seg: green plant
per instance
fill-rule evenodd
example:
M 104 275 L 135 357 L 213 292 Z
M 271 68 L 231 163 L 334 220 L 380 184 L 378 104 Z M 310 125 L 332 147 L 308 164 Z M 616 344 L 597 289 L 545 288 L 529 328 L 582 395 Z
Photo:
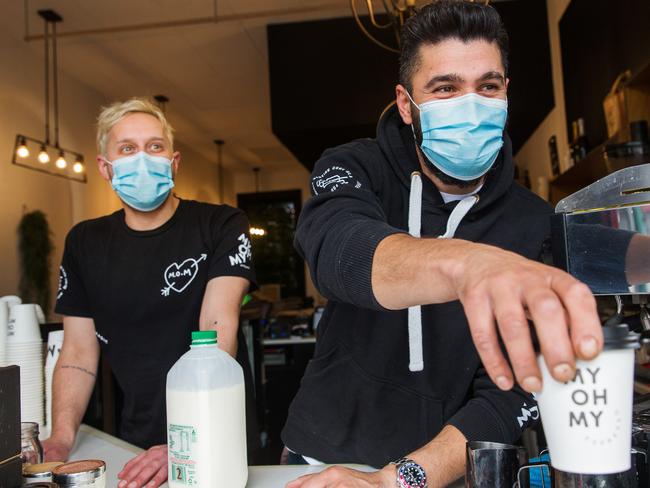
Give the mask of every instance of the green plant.
M 19 293 L 25 303 L 38 303 L 47 317 L 49 311 L 51 293 L 50 284 L 50 257 L 54 248 L 51 238 L 51 234 L 46 215 L 42 212 L 37 210 L 24 214 L 18 226 L 18 246 L 20 270 Z

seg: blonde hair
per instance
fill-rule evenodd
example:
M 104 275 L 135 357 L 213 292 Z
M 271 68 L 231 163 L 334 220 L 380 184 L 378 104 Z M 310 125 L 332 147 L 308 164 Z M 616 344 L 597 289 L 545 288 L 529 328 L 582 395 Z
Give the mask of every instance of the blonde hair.
M 163 112 L 158 106 L 148 99 L 144 98 L 135 97 L 123 102 L 117 102 L 105 107 L 103 107 L 97 119 L 97 146 L 100 154 L 106 156 L 106 145 L 109 133 L 113 126 L 128 114 L 135 113 L 143 113 L 151 115 L 157 118 L 162 125 L 164 136 L 169 142 L 173 149 L 173 128 L 168 122 Z

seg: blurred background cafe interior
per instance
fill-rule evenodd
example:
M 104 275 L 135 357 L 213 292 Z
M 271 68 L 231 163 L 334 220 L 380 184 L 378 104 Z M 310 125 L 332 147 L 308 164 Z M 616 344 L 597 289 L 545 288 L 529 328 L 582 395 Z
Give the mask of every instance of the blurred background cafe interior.
M 256 464 L 278 464 L 282 447 L 280 435 L 292 399 L 315 346 L 318 322 L 326 301 L 314 287 L 304 263 L 293 247 L 295 228 L 303 206 L 310 196 L 310 172 L 323 150 L 359 138 L 374 137 L 378 118 L 394 98 L 398 64 L 397 37 L 408 1 L 338 0 L 11 0 L 0 4 L 0 57 L 3 67 L 0 81 L 0 225 L 4 230 L 0 245 L 0 296 L 18 295 L 25 302 L 39 304 L 43 312 L 41 331 L 45 343 L 49 332 L 61 329 L 61 317 L 53 311 L 59 285 L 59 270 L 66 234 L 76 223 L 112 213 L 121 207 L 117 196 L 96 169 L 95 123 L 100 107 L 136 96 L 152 98 L 175 128 L 175 147 L 184 157 L 173 192 L 182 198 L 238 207 L 247 213 L 259 289 L 249 296 L 239 319 L 251 360 L 261 445 Z M 516 179 L 552 204 L 614 171 L 648 160 L 648 122 L 650 115 L 650 2 L 646 0 L 492 0 L 510 35 L 509 131 L 517 166 Z M 83 423 L 115 435 L 123 398 L 106 359 L 101 358 L 94 392 Z M 639 391 L 648 392 L 650 380 L 636 379 Z

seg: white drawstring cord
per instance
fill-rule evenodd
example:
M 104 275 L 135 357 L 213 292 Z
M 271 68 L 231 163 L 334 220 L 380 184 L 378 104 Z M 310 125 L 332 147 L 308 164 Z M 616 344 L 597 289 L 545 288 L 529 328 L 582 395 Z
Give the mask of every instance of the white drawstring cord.
M 408 309 L 409 368 L 411 372 L 422 371 L 424 366 L 423 355 L 422 321 L 421 306 L 413 306 Z M 411 182 L 409 200 L 408 229 L 410 235 L 417 238 L 421 237 L 422 182 L 420 173 L 416 171 L 411 174 Z M 450 215 L 447 224 L 446 232 L 438 238 L 453 238 L 461 221 L 479 200 L 478 195 L 473 195 L 460 200 Z
M 423 357 L 422 323 L 421 310 L 421 306 L 411 306 L 408 310 L 409 363 L 409 371 L 422 371 L 424 366 Z M 409 205 L 408 226 L 410 235 L 417 238 L 421 237 L 421 218 L 422 196 L 422 182 L 419 171 L 411 173 L 411 183 L 409 201 Z

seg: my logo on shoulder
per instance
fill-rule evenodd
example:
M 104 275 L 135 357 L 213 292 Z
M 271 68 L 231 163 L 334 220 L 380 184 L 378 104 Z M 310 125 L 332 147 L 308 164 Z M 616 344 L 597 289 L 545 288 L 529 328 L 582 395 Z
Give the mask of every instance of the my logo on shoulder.
M 539 417 L 539 411 L 537 406 L 535 405 L 528 407 L 525 402 L 521 408 L 521 416 L 517 416 L 517 420 L 520 427 L 524 428 L 524 424 L 528 424 L 529 420 L 536 421 Z
M 240 243 L 237 248 L 237 253 L 229 256 L 230 266 L 239 266 L 246 269 L 250 269 L 250 265 L 246 263 L 250 263 L 252 256 L 251 244 L 250 240 L 247 235 L 244 233 L 237 238 Z
M 58 285 L 57 300 L 61 298 L 67 289 L 68 287 L 68 279 L 67 274 L 63 266 L 60 266 L 60 272 Z

